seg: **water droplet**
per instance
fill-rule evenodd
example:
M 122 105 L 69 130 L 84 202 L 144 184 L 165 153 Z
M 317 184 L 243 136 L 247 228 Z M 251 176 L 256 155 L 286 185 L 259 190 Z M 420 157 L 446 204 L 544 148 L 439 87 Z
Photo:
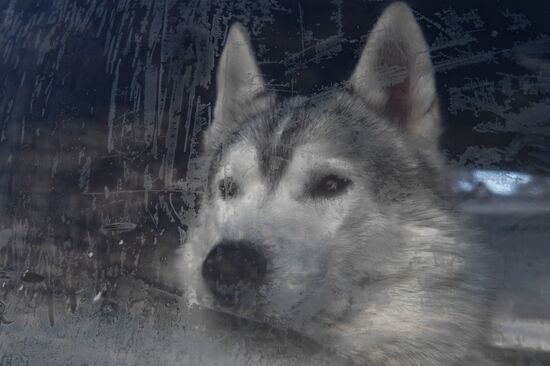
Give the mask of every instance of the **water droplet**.
M 32 283 L 38 283 L 44 281 L 45 277 L 42 275 L 26 270 L 23 274 L 22 273 L 21 279 L 23 282 Z
M 100 311 L 102 315 L 108 317 L 106 318 L 111 318 L 116 315 L 118 307 L 118 306 L 115 302 L 105 299 L 102 304 L 100 310 Z
M 115 309 L 115 307 L 110 303 L 106 303 L 101 309 L 104 314 L 108 315 L 114 313 Z
M 112 233 L 116 234 L 130 231 L 134 230 L 137 226 L 136 224 L 128 222 L 120 222 L 116 223 L 106 224 L 101 227 L 100 231 L 105 234 Z
M 51 328 L 52 327 L 54 326 L 54 312 L 53 293 L 51 292 L 49 292 L 47 297 L 48 309 L 48 316 Z
M 123 239 L 122 241 L 121 239 L 118 244 L 119 245 L 123 245 L 124 243 Z
M 91 250 L 89 253 L 88 251 L 88 257 L 91 258 L 92 258 L 94 254 Z
M 74 314 L 76 310 L 77 302 L 75 291 L 71 290 L 69 293 L 69 304 L 71 313 Z
M 22 291 L 24 288 L 23 284 L 22 283 L 18 289 L 18 291 Z
M 103 290 L 100 291 L 93 297 L 92 302 L 95 303 L 100 300 L 103 294 Z

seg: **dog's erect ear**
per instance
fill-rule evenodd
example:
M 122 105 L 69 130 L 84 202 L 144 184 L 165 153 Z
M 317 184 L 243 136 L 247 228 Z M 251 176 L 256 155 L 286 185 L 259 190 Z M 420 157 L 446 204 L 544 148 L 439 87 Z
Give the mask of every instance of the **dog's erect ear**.
M 364 98 L 369 107 L 398 124 L 413 138 L 425 142 L 430 138 L 429 144 L 436 145 L 435 141 L 439 135 L 439 115 L 436 96 L 434 69 L 430 59 L 429 48 L 424 38 L 421 30 L 408 5 L 399 2 L 390 5 L 379 18 L 369 37 L 358 64 L 350 80 L 350 85 L 354 91 Z
M 209 132 L 209 136 L 217 131 L 215 130 L 225 130 L 231 127 L 223 124 L 227 124 L 235 123 L 232 117 L 233 109 L 242 105 L 264 91 L 264 82 L 254 57 L 247 32 L 243 26 L 239 23 L 235 23 L 231 27 L 228 33 L 226 42 L 218 65 L 217 74 L 217 93 L 216 102 L 214 110 L 214 123 Z

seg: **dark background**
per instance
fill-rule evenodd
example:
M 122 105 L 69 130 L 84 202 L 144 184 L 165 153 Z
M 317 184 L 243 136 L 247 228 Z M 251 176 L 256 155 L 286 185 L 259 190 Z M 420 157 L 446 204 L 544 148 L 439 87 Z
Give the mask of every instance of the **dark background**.
M 172 295 L 180 293 L 167 269 L 174 251 L 185 239 L 189 217 L 193 217 L 203 184 L 192 176 L 200 149 L 200 135 L 210 122 L 215 94 L 213 75 L 229 25 L 240 20 L 251 33 L 253 46 L 269 86 L 284 95 L 311 93 L 342 84 L 350 75 L 371 28 L 388 1 L 295 1 L 257 0 L 185 1 L 3 0 L 0 5 L 0 300 L 6 305 L 1 318 L 14 323 L 0 325 L 0 339 L 31 340 L 28 324 L 34 324 L 43 336 L 42 341 L 0 351 L 0 365 L 37 360 L 24 354 L 30 349 L 49 348 L 49 356 L 58 352 L 51 340 L 78 339 L 67 324 L 87 324 L 97 339 L 108 333 L 93 332 L 98 322 L 129 314 L 134 294 L 147 304 L 139 312 L 141 321 L 154 312 L 156 300 L 175 305 Z M 470 169 L 477 168 L 519 171 L 542 176 L 550 175 L 550 4 L 544 1 L 467 1 L 410 1 L 432 51 L 445 120 L 445 132 L 440 146 L 453 167 Z M 135 344 L 115 354 L 132 354 L 142 347 Z M 154 326 L 166 330 L 165 318 L 155 318 Z M 79 362 L 77 357 L 66 356 L 65 363 Z M 61 321 L 66 332 L 54 333 Z M 158 350 L 152 340 L 145 349 Z M 37 275 L 25 279 L 25 270 Z M 98 301 L 89 301 L 101 293 Z

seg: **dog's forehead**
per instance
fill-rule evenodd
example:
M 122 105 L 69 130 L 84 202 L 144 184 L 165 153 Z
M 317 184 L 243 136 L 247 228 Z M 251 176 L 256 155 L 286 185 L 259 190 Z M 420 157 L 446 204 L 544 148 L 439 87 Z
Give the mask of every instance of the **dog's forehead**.
M 279 101 L 272 108 L 256 115 L 246 123 L 242 125 L 240 130 L 228 138 L 216 163 L 216 171 L 224 170 L 224 174 L 230 173 L 235 176 L 249 172 L 253 169 L 258 172 L 258 176 L 272 188 L 276 187 L 291 165 L 304 168 L 314 164 L 318 165 L 322 162 L 341 154 L 337 153 L 349 149 L 349 144 L 342 140 L 347 140 L 342 133 L 337 133 L 338 138 L 334 138 L 334 131 L 339 130 L 343 120 L 348 120 L 339 109 L 333 107 L 334 103 L 311 103 L 308 98 L 297 97 L 284 101 Z M 338 161 L 334 160 L 330 165 L 339 165 Z
M 326 143 L 312 142 L 307 142 L 295 148 L 292 161 L 290 162 L 289 169 L 294 171 L 296 169 L 307 170 L 323 168 L 329 168 L 350 169 L 350 163 L 341 157 L 335 155 L 331 148 Z
M 279 178 L 284 179 L 284 177 L 289 175 L 299 177 L 313 170 L 320 170 L 335 169 L 348 170 L 352 169 L 351 164 L 344 159 L 332 155 L 330 149 L 324 144 L 313 142 L 309 142 L 295 147 L 289 158 L 285 163 L 286 166 L 285 173 Z M 262 155 L 257 146 L 248 141 L 244 140 L 233 145 L 227 150 L 219 166 L 218 177 L 232 176 L 242 180 L 257 180 L 263 178 L 264 182 L 268 176 L 261 174 Z M 271 160 L 277 158 L 276 156 L 271 156 Z

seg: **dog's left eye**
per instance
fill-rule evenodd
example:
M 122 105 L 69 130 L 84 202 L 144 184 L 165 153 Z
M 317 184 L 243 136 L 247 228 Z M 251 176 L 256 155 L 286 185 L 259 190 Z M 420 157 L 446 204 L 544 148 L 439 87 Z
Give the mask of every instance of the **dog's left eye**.
M 352 181 L 346 178 L 340 177 L 334 174 L 330 174 L 323 177 L 319 180 L 313 184 L 309 190 L 309 196 L 313 198 L 332 198 L 344 193 L 347 188 L 351 185 Z

